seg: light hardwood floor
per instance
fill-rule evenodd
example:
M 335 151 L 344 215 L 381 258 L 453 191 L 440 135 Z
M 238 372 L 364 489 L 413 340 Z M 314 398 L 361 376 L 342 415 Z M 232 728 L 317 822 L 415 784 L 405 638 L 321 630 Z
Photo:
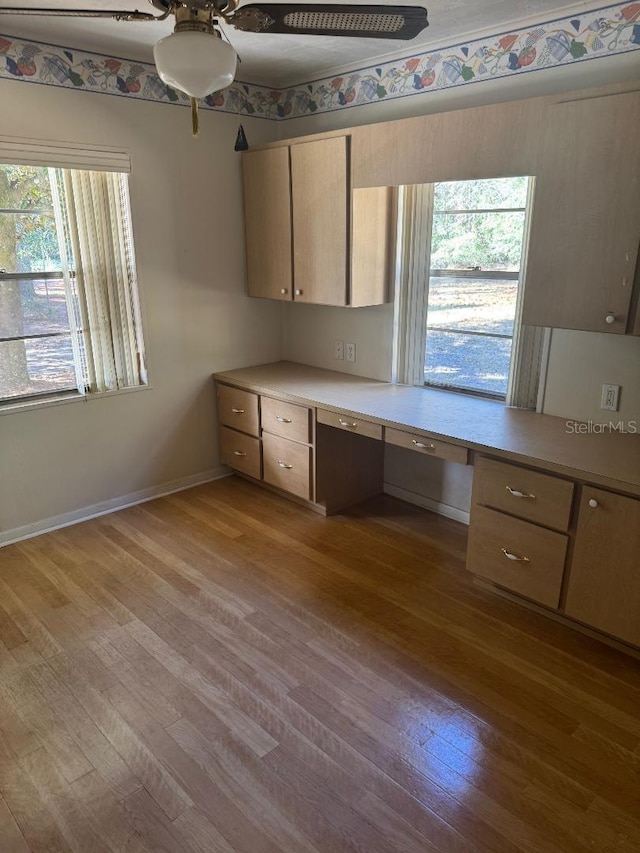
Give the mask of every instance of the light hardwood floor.
M 319 853 L 412 851 L 530 853 L 636 853 L 640 848 L 640 666 L 636 660 L 476 588 L 463 570 L 466 528 L 386 497 L 334 518 L 322 517 L 232 477 L 0 550 L 0 832 L 2 853 L 121 852 L 132 853 Z

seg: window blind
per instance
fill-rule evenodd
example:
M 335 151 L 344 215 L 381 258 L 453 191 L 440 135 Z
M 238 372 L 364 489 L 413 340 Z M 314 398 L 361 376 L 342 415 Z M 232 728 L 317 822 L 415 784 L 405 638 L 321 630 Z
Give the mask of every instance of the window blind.
M 42 166 L 104 172 L 131 173 L 130 157 L 128 153 L 113 148 L 98 146 L 87 147 L 80 144 L 68 142 L 55 142 L 33 139 L 0 135 L 0 163 L 20 165 Z

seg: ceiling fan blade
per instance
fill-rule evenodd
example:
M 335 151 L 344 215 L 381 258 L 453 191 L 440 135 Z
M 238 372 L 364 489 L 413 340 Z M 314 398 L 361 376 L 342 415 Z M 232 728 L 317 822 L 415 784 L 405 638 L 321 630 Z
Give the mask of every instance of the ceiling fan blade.
M 164 20 L 168 15 L 159 16 L 143 12 L 127 10 L 105 10 L 83 9 L 63 9 L 24 7 L 0 7 L 0 14 L 32 16 L 65 17 L 108 18 L 125 21 L 153 21 Z
M 409 6 L 314 4 L 274 4 L 266 3 L 245 5 L 225 19 L 236 28 L 244 31 L 258 33 L 295 34 L 333 36 L 346 36 L 354 38 L 412 39 L 428 25 L 426 8 Z

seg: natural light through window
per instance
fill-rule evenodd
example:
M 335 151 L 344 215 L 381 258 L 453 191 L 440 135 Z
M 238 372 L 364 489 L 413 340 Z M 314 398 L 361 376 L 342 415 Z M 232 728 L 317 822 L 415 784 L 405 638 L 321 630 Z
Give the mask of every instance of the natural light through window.
M 77 385 L 71 335 L 71 329 L 54 214 L 51 186 L 47 168 L 6 164 L 0 168 L 0 309 L 0 397 L 7 398 L 74 389 Z
M 434 185 L 434 194 L 424 373 L 424 383 L 505 399 L 507 393 L 523 251 L 529 177 L 438 183 Z
M 126 173 L 54 168 L 48 166 L 0 164 L 0 400 L 8 404 L 64 394 L 86 395 L 136 387 L 146 384 L 146 376 Z

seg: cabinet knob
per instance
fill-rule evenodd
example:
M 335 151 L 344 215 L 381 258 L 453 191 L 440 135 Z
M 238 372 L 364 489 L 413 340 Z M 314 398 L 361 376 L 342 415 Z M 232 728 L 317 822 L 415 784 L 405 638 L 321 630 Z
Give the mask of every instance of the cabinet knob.
M 281 288 L 280 292 L 282 295 L 286 295 L 288 291 L 286 288 Z
M 597 500 L 592 498 L 588 502 L 589 507 L 594 508 L 598 508 L 599 504 Z
M 614 314 L 610 313 L 606 315 L 605 320 L 607 324 L 612 324 L 615 322 L 616 318 Z
M 302 295 L 303 291 L 300 289 L 296 289 L 295 291 L 295 295 Z

